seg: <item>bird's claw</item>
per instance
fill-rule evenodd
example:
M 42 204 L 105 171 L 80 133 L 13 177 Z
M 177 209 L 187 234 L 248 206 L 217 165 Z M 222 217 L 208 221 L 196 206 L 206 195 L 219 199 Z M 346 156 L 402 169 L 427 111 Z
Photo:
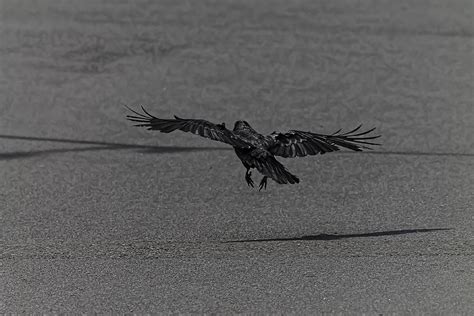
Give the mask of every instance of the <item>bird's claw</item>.
M 266 190 L 267 186 L 267 177 L 266 177 L 262 178 L 262 179 L 259 185 L 259 191 L 261 191 L 264 187 Z
M 252 174 L 249 170 L 248 174 L 247 172 L 245 178 L 248 185 L 249 187 L 250 185 L 253 189 L 254 185 L 254 182 L 251 177 L 251 173 Z

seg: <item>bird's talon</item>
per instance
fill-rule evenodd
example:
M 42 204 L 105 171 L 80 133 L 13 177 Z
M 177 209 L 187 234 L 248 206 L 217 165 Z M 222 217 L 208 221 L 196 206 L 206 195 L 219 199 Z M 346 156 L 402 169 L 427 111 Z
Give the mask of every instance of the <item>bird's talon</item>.
M 266 190 L 267 186 L 267 177 L 266 177 L 262 178 L 262 179 L 259 186 L 259 191 L 261 191 L 264 187 Z
M 248 171 L 245 176 L 245 179 L 248 185 L 249 186 L 253 188 L 254 187 L 254 183 L 252 179 L 251 178 L 251 174 L 253 174 L 249 171 Z

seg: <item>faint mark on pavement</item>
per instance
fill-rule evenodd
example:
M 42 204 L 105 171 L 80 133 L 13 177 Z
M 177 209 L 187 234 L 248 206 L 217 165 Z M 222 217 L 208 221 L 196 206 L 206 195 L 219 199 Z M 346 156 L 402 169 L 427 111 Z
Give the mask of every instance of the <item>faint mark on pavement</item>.
M 232 150 L 232 147 L 186 147 L 145 145 L 121 143 L 116 143 L 100 141 L 82 140 L 59 138 L 38 137 L 30 136 L 4 135 L 0 135 L 0 139 L 7 139 L 31 141 L 53 142 L 74 144 L 91 145 L 98 145 L 93 147 L 65 148 L 34 151 L 24 151 L 0 153 L 0 160 L 5 160 L 23 158 L 27 158 L 40 155 L 78 151 L 111 150 L 128 149 L 144 149 L 143 153 L 165 153 L 214 150 Z M 361 152 L 339 151 L 334 154 L 366 154 L 389 155 L 418 156 L 443 156 L 466 157 L 474 157 L 474 153 L 466 153 L 420 152 L 398 151 L 371 151 Z
M 419 152 L 397 151 L 364 151 L 362 152 L 358 152 L 356 153 L 363 154 L 368 154 L 389 155 L 393 155 L 414 156 L 455 156 L 460 157 L 458 156 L 474 157 L 474 153 L 460 153 L 438 152 Z M 338 153 L 352 153 L 350 152 L 342 151 Z
M 144 149 L 140 152 L 154 154 L 198 151 L 221 150 L 230 150 L 233 148 L 219 147 L 188 147 L 166 146 L 139 145 L 135 144 L 114 143 L 98 141 L 79 140 L 69 139 L 36 137 L 24 136 L 0 135 L 0 138 L 7 139 L 34 141 L 54 142 L 75 144 L 90 145 L 96 145 L 96 146 L 64 148 L 59 148 L 31 151 L 20 151 L 0 153 L 0 160 L 6 160 L 26 158 L 30 158 L 36 156 L 60 153 L 87 151 L 110 150 L 142 149 Z

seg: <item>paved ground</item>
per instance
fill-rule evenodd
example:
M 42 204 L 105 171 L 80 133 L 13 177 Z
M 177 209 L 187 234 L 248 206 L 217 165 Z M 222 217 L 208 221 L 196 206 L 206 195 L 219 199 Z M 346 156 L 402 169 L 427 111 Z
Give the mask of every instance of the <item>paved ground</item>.
M 474 226 L 472 205 L 474 201 L 473 10 L 471 1 L 199 1 L 161 1 L 157 2 L 93 1 L 0 1 L 0 181 L 1 223 L 0 312 L 230 312 L 457 313 L 474 314 Z M 153 114 L 164 116 L 200 117 L 229 124 L 243 117 L 263 133 L 293 128 L 325 132 L 354 127 L 359 123 L 378 127 L 384 146 L 372 153 L 340 153 L 304 159 L 282 160 L 303 181 L 297 186 L 279 186 L 272 182 L 264 193 L 249 189 L 244 182 L 244 167 L 227 147 L 187 134 L 155 134 L 129 126 L 121 103 L 146 105 Z

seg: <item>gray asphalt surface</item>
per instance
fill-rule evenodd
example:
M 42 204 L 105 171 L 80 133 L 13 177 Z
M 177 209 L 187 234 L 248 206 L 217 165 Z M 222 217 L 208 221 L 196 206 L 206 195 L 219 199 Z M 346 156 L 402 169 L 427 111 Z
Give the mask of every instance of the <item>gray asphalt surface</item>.
M 104 1 L 2 1 L 0 7 L 0 174 L 1 228 L 0 312 L 132 312 L 231 313 L 236 312 L 321 313 L 474 314 L 474 205 L 473 8 L 472 1 L 156 1 Z M 337 153 L 316 157 L 280 160 L 302 180 L 299 185 L 285 186 L 270 182 L 266 192 L 249 189 L 244 180 L 245 169 L 229 147 L 185 133 L 159 134 L 130 127 L 122 102 L 134 106 L 144 104 L 155 115 L 205 118 L 218 123 L 246 119 L 260 132 L 294 129 L 331 132 L 341 127 L 349 130 L 361 123 L 378 128 L 383 146 L 371 153 Z

